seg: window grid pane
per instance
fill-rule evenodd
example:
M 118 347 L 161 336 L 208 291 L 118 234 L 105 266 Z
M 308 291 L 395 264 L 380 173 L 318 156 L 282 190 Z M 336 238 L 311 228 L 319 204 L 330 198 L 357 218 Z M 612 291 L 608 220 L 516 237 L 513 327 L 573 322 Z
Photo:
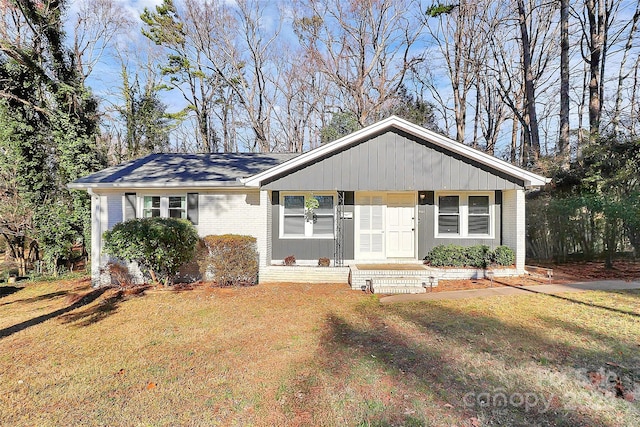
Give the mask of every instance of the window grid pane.
M 468 230 L 469 234 L 489 234 L 489 225 L 490 223 L 488 215 L 478 215 L 474 216 L 469 216 Z
M 438 234 L 459 234 L 459 216 L 455 215 L 439 215 Z
M 292 215 L 288 216 L 285 216 L 283 220 L 283 234 L 288 235 L 297 235 L 304 236 L 305 232 L 305 220 L 304 216 Z
M 459 213 L 459 196 L 439 196 L 439 212 L 442 214 L 455 214 Z
M 143 200 L 143 217 L 145 218 L 156 217 L 160 217 L 160 202 L 161 196 L 145 196 Z
M 489 196 L 469 196 L 469 215 L 477 214 L 481 214 L 488 215 L 489 213 Z
M 284 210 L 285 214 L 304 214 L 304 196 L 284 196 Z

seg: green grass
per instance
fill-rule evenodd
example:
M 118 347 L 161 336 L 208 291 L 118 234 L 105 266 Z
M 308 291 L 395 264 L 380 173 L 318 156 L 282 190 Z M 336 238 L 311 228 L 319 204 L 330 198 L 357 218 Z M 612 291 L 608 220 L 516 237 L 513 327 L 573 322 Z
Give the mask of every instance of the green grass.
M 387 305 L 380 305 L 377 298 L 336 285 L 266 285 L 234 289 L 198 289 L 183 292 L 157 291 L 127 297 L 112 291 L 92 292 L 88 280 L 30 283 L 0 296 L 0 425 L 320 425 L 335 426 L 564 425 L 635 426 L 640 415 L 640 291 L 571 293 L 563 295 L 570 300 L 538 295 Z M 606 375 L 620 376 L 625 392 L 634 393 L 634 402 L 613 396 Z M 512 399 L 503 406 L 500 396 Z

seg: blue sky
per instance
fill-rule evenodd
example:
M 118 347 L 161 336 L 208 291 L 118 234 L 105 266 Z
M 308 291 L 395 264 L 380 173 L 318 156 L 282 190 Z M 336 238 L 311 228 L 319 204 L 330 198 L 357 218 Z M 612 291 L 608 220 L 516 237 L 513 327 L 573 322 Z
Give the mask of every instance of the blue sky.
M 146 49 L 139 47 L 148 42 L 141 34 L 139 17 L 145 8 L 153 9 L 162 0 L 112 0 L 136 23 L 118 36 L 118 44 L 127 46 L 131 52 L 128 61 L 133 70 L 136 62 Z M 94 92 L 103 102 L 103 109 L 113 102 L 117 102 L 117 91 L 121 84 L 120 63 L 113 51 L 107 51 L 87 82 Z M 434 79 L 439 95 L 445 99 L 449 98 L 451 93 L 451 87 L 442 67 L 442 61 L 437 53 L 429 54 L 429 69 L 434 72 Z M 283 4 L 285 22 L 282 28 L 281 40 L 296 45 L 295 37 L 292 32 L 290 24 L 291 14 L 287 12 L 289 3 L 285 2 Z M 168 106 L 170 111 L 174 112 L 183 108 L 185 104 L 176 90 L 164 94 L 163 100 Z M 622 0 L 620 4 L 619 16 L 622 20 L 629 19 L 635 9 L 636 2 L 632 0 Z M 271 14 L 267 13 L 262 23 L 267 28 L 276 24 L 277 20 L 275 9 L 272 9 Z M 613 53 L 609 60 L 610 73 L 617 72 L 615 61 L 617 53 Z M 74 14 L 79 3 L 86 0 L 77 0 L 71 5 L 70 16 Z M 429 42 L 426 36 L 417 49 L 427 49 Z M 576 70 L 580 71 L 583 65 L 579 61 L 579 55 L 576 55 Z M 266 0 L 260 0 L 272 8 L 276 7 L 274 1 Z M 505 125 L 503 131 L 509 134 L 511 125 Z M 557 127 L 552 123 L 548 129 L 554 133 Z M 543 101 L 551 104 L 555 102 L 554 98 L 548 98 Z M 572 126 L 576 126 L 575 116 L 572 120 Z M 228 3 L 234 4 L 234 0 L 227 0 Z M 430 4 L 432 1 L 424 1 L 424 4 Z M 468 113 L 468 117 L 472 118 L 472 113 Z M 455 131 L 450 128 L 450 134 Z M 571 108 L 575 112 L 575 105 Z M 468 125 L 468 132 L 472 126 Z M 550 120 L 556 120 L 555 116 Z

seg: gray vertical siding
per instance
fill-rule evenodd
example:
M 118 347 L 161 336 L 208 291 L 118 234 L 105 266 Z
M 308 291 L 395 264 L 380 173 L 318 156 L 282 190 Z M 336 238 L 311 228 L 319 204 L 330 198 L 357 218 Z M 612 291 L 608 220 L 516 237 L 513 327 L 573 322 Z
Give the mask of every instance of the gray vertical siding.
M 272 261 L 276 262 L 290 255 L 294 255 L 298 260 L 316 260 L 322 257 L 329 258 L 333 260 L 334 256 L 335 243 L 333 239 L 286 239 L 280 238 L 280 232 L 279 227 L 280 221 L 280 199 L 278 190 L 271 193 L 272 201 Z M 354 259 L 354 219 L 344 219 L 343 223 L 344 243 L 343 247 L 345 259 Z M 353 192 L 348 192 L 345 196 L 345 204 L 344 209 L 345 213 L 351 212 L 352 218 L 354 214 L 354 199 Z
M 522 188 L 524 184 L 522 181 L 452 152 L 447 151 L 436 145 L 396 130 L 390 130 L 362 142 L 280 177 L 276 177 L 263 185 L 266 190 L 296 190 L 300 191 L 313 190 L 384 191 L 432 190 L 502 190 Z

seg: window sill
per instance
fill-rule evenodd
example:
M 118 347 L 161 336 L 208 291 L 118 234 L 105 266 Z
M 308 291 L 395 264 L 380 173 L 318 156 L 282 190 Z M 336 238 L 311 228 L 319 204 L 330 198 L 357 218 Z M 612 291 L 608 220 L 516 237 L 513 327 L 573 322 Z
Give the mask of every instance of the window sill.
M 279 239 L 284 240 L 302 240 L 306 239 L 313 240 L 333 240 L 334 236 L 333 235 L 329 236 L 330 235 L 322 236 L 297 236 L 285 235 L 281 235 L 280 234 Z
M 495 239 L 495 236 L 491 235 L 464 235 L 454 234 L 448 235 L 444 234 L 434 236 L 435 239 L 477 239 L 490 240 Z

